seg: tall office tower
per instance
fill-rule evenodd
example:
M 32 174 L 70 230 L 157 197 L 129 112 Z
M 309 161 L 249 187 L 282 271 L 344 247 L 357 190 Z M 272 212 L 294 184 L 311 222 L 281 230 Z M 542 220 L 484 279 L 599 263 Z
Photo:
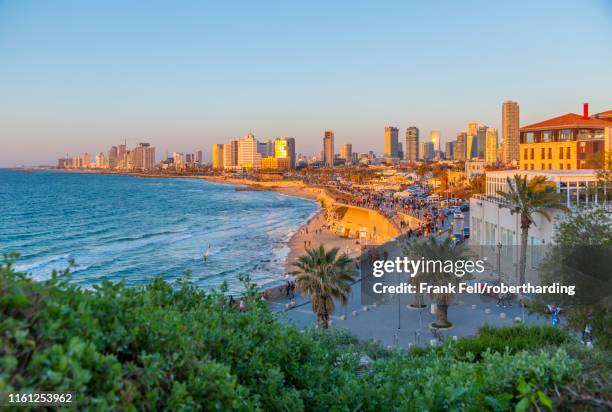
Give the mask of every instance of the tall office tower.
M 447 141 L 445 144 L 445 159 L 448 160 L 453 160 L 454 158 L 455 141 Z
M 81 167 L 86 168 L 88 168 L 90 163 L 90 157 L 88 153 L 89 152 L 86 152 L 83 154 Z
M 398 128 L 390 126 L 386 126 L 385 129 L 385 158 L 399 158 L 399 153 Z
M 433 146 L 434 154 L 434 158 L 439 159 L 440 155 L 441 142 L 440 141 L 440 132 L 438 131 L 431 131 L 430 134 L 430 140 Z
M 478 156 L 478 136 L 476 135 L 470 135 L 468 134 L 466 138 L 466 160 L 476 159 Z
M 193 163 L 195 158 L 194 154 L 190 153 L 186 153 L 188 154 L 185 154 L 185 161 L 188 165 L 189 164 Z
M 155 165 L 155 148 L 151 147 L 149 143 L 139 143 L 132 151 L 132 167 L 136 169 L 149 170 L 153 169 Z
M 224 169 L 233 169 L 236 165 L 236 156 L 234 156 L 233 148 L 232 143 L 227 143 L 229 144 L 223 144 L 223 160 L 222 165 Z
M 118 144 L 117 157 L 117 168 L 122 169 L 126 169 L 127 167 L 127 152 L 126 145 L 124 144 L 120 144 L 119 146 Z
M 479 126 L 477 132 L 477 157 L 481 159 L 485 159 L 486 143 L 486 137 L 487 129 L 489 129 L 485 126 Z
M 265 143 L 267 147 L 267 156 L 275 156 L 275 141 L 273 141 L 270 139 Z
M 352 163 L 353 158 L 352 145 L 353 144 L 343 144 L 341 148 L 341 158 L 345 160 L 346 163 Z
M 245 169 L 260 169 L 261 165 L 261 160 L 262 156 L 258 151 L 258 142 L 253 134 L 249 133 L 238 141 L 238 166 Z
M 468 123 L 467 131 L 467 135 L 477 135 L 478 127 L 478 123 L 474 121 L 472 121 Z
M 118 159 L 118 148 L 115 146 L 113 146 L 109 149 L 107 159 L 108 157 L 108 167 L 109 169 L 113 169 L 117 167 Z
M 172 155 L 173 161 L 173 162 L 175 165 L 179 165 L 183 163 L 183 154 L 178 152 L 173 152 L 173 157 Z
M 415 162 L 420 159 L 419 154 L 419 129 L 413 126 L 406 129 L 405 144 L 405 160 L 409 162 Z
M 420 151 L 422 154 L 422 160 L 425 161 L 430 161 L 434 159 L 435 153 L 434 148 L 434 144 L 431 142 L 424 142 L 420 143 Z
M 403 159 L 404 157 L 404 150 L 402 142 L 398 142 L 398 149 L 397 156 L 399 160 Z
M 496 128 L 487 128 L 486 133 L 486 142 L 485 157 L 485 161 L 489 163 L 496 163 L 498 158 L 497 150 L 498 144 L 498 133 Z
M 519 143 L 519 103 L 508 100 L 502 104 L 502 159 L 503 163 L 508 163 L 520 160 Z
M 231 145 L 217 144 L 212 144 L 212 169 L 224 169 L 224 158 L 225 154 L 224 150 L 225 146 L 230 146 L 231 151 Z
M 457 135 L 456 142 L 456 146 L 454 152 L 454 160 L 461 161 L 465 161 L 466 159 L 466 147 L 467 133 L 465 132 L 458 132 Z
M 270 152 L 269 149 L 268 142 L 259 142 L 258 140 L 257 145 L 257 151 L 261 156 L 263 158 L 270 156 L 274 156 L 274 152 Z
M 195 156 L 195 161 L 200 164 L 201 164 L 203 160 L 202 151 L 203 150 L 197 150 Z
M 97 168 L 101 169 L 106 168 L 106 160 L 104 154 L 101 152 L 96 155 L 95 162 L 96 168 Z
M 274 156 L 277 159 L 288 159 L 288 164 L 290 169 L 295 169 L 296 162 L 295 143 L 295 138 L 281 136 L 277 138 L 274 142 L 274 149 L 270 156 Z
M 323 148 L 323 161 L 325 165 L 330 167 L 334 165 L 334 132 L 330 130 L 324 131 Z

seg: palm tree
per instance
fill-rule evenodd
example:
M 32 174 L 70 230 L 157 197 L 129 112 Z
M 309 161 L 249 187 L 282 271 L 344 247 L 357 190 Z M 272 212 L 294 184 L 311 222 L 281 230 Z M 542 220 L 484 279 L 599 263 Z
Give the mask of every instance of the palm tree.
M 467 249 L 462 244 L 454 245 L 452 240 L 448 237 L 443 240 L 438 240 L 434 235 L 426 239 L 413 241 L 403 248 L 405 254 L 409 255 L 414 260 L 419 260 L 424 257 L 424 262 L 435 263 L 441 262 L 442 264 L 433 264 L 427 270 L 423 270 L 414 276 L 412 279 L 419 283 L 425 283 L 432 286 L 456 285 L 469 277 L 468 275 L 458 276 L 456 273 L 445 271 L 444 268 L 448 261 L 454 262 L 461 261 L 468 259 Z M 430 293 L 430 296 L 436 305 L 436 321 L 433 326 L 436 327 L 448 327 L 452 325 L 448 320 L 448 307 L 453 298 L 454 294 L 450 293 L 439 293 Z M 456 267 L 460 266 L 452 264 Z
M 317 316 L 317 321 L 322 327 L 327 328 L 330 314 L 334 309 L 334 299 L 338 300 L 342 305 L 347 305 L 353 279 L 353 272 L 351 268 L 351 259 L 345 254 L 339 254 L 339 248 L 335 247 L 327 252 L 322 244 L 317 248 L 306 249 L 307 254 L 298 258 L 294 266 L 300 269 L 296 281 L 296 286 L 304 293 L 310 295 L 313 311 Z
M 526 256 L 529 230 L 532 224 L 535 224 L 533 219 L 535 214 L 539 214 L 551 222 L 551 217 L 549 210 L 554 209 L 566 211 L 568 210 L 561 202 L 561 197 L 556 191 L 554 183 L 547 181 L 545 176 L 536 176 L 528 181 L 526 176 L 516 175 L 512 180 L 507 176 L 507 184 L 509 188 L 507 192 L 501 191 L 497 192 L 504 202 L 501 206 L 510 209 L 511 214 L 516 214 L 520 216 L 521 235 L 519 269 L 519 284 L 525 284 Z

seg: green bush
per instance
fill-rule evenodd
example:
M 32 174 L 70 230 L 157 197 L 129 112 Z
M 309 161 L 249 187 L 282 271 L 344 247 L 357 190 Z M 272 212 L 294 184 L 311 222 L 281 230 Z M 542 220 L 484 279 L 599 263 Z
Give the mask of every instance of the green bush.
M 478 359 L 487 351 L 495 351 L 502 352 L 507 351 L 511 353 L 545 347 L 549 345 L 556 346 L 572 341 L 572 338 L 562 329 L 549 325 L 535 325 L 529 326 L 519 325 L 504 327 L 495 327 L 488 325 L 484 325 L 479 330 L 477 335 L 472 337 L 465 337 L 455 342 L 451 342 L 450 345 L 453 351 L 458 358 L 463 359 L 473 356 Z
M 428 350 L 409 352 L 385 349 L 380 344 L 360 341 L 344 331 L 301 330 L 279 322 L 251 289 L 246 296 L 248 310 L 242 313 L 230 306 L 222 293 L 201 291 L 184 281 L 171 285 L 158 278 L 146 286 L 129 288 L 120 283 L 105 282 L 87 291 L 67 283 L 65 275 L 54 275 L 50 281 L 32 282 L 25 275 L 13 272 L 9 264 L 0 267 L 0 396 L 19 391 L 76 391 L 77 410 L 140 410 L 291 411 L 482 410 L 507 410 L 522 402 L 534 402 L 542 407 L 555 392 L 555 388 L 571 384 L 583 369 L 581 362 L 560 348 L 537 349 L 549 332 L 530 341 L 534 346 L 523 352 L 518 346 L 510 350 L 486 350 L 473 344 L 479 359 L 458 359 L 454 350 Z M 360 368 L 359 360 L 364 353 L 372 360 L 367 368 Z M 510 332 L 482 329 L 484 334 L 501 336 Z M 468 345 L 461 340 L 456 345 Z

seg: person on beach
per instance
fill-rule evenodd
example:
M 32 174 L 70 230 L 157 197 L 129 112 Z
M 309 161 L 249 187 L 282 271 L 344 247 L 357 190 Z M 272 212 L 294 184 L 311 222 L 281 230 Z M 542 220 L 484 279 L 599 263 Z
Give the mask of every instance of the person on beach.
M 207 249 L 205 251 L 203 255 L 204 261 L 205 262 L 207 262 L 210 249 L 211 249 L 211 245 L 209 244 Z
M 245 305 L 244 301 L 241 299 L 239 303 L 239 310 L 240 312 L 244 312 L 246 308 Z

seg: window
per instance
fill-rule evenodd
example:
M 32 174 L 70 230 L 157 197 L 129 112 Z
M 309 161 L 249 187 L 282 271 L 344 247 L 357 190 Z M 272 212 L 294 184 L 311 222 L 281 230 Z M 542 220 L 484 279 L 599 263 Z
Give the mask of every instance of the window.
M 527 159 L 528 157 L 528 150 L 526 147 L 524 150 L 524 159 Z
M 543 159 L 545 159 L 545 155 L 546 153 L 545 148 L 541 148 L 541 154 L 540 158 Z
M 561 129 L 560 140 L 561 141 L 568 141 L 570 140 L 571 130 L 569 129 L 563 129 L 562 131 Z
M 560 163 L 560 170 L 563 170 L 564 168 L 564 164 L 562 163 Z
M 533 143 L 534 139 L 534 133 L 532 132 L 526 132 L 524 136 L 525 136 L 525 143 Z
M 545 169 L 545 165 L 546 164 L 542 163 L 540 165 L 540 170 L 545 170 L 546 168 Z
M 567 163 L 566 167 L 567 165 L 566 169 L 569 170 L 571 169 L 571 165 L 572 164 L 568 163 Z
M 552 159 L 552 148 L 548 148 L 548 158 L 549 160 Z
M 551 170 L 552 170 L 552 163 L 549 163 L 548 169 Z
M 542 245 L 542 241 L 534 237 L 531 237 L 531 264 L 532 268 L 537 268 L 540 264 L 542 255 L 541 253 Z
M 566 149 L 566 159 L 571 159 L 571 149 L 572 148 L 568 147 Z
M 552 141 L 552 131 L 544 131 L 542 134 L 542 142 L 547 142 Z
M 534 148 L 531 148 L 530 151 L 530 159 L 533 160 L 534 160 Z
M 559 159 L 563 159 L 564 149 L 565 148 L 561 147 L 559 149 Z
M 531 166 L 531 170 L 535 170 L 534 164 L 532 162 Z

